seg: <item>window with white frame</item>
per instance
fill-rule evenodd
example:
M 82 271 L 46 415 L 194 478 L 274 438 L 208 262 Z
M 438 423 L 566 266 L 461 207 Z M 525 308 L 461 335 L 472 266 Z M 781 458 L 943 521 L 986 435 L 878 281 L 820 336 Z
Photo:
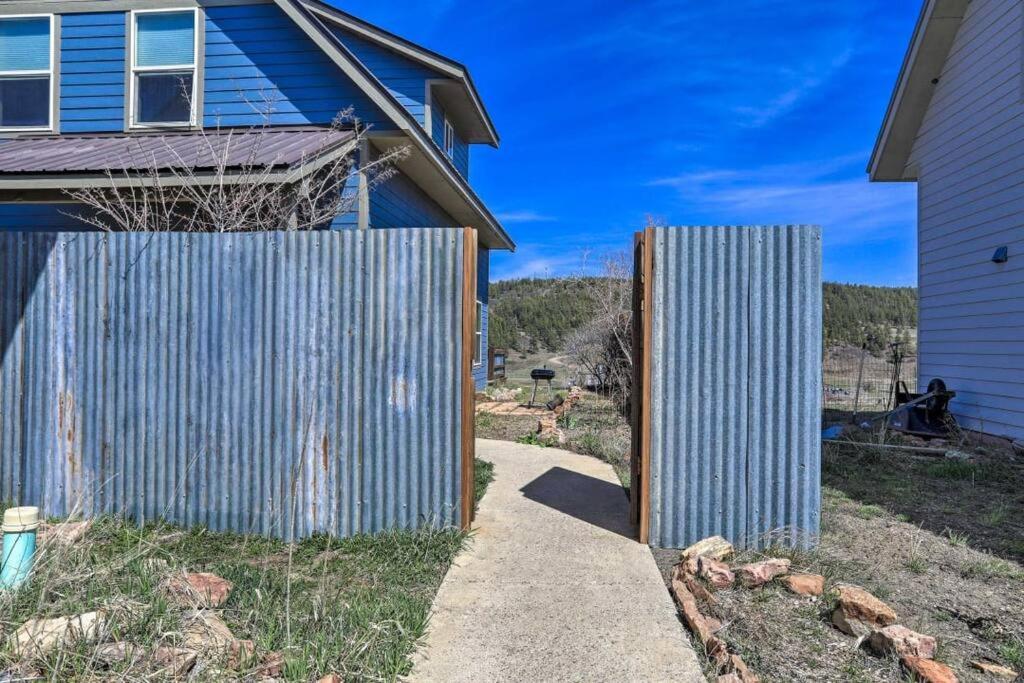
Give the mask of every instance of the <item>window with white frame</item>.
M 453 158 L 455 145 L 455 134 L 454 127 L 446 116 L 444 120 L 444 130 L 443 147 L 444 151 L 449 158 Z
M 132 31 L 131 124 L 135 126 L 183 126 L 196 124 L 196 81 L 198 9 L 138 10 L 132 12 Z
M 481 301 L 477 299 L 476 304 L 476 312 L 475 331 L 476 341 L 473 359 L 473 365 L 481 365 L 483 361 L 483 350 L 484 346 L 483 331 L 483 305 Z
M 53 15 L 13 15 L 0 18 L 0 131 L 35 130 L 52 130 L 53 67 L 54 21 Z

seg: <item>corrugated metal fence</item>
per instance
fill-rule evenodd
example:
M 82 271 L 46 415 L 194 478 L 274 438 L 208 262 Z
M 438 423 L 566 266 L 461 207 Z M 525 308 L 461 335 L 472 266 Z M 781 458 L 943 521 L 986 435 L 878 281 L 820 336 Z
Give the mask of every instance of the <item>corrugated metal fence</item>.
M 0 497 L 40 506 L 50 515 L 111 513 L 290 538 L 323 531 L 342 536 L 422 523 L 458 524 L 460 503 L 463 234 L 462 230 L 408 229 L 389 231 L 199 235 L 192 234 L 0 233 Z
M 650 230 L 647 234 L 653 253 L 650 329 L 649 450 L 650 542 L 662 547 L 681 547 L 717 533 L 744 547 L 759 547 L 775 542 L 802 545 L 814 544 L 819 531 L 820 501 L 820 423 L 822 326 L 820 229 L 813 227 L 712 227 Z

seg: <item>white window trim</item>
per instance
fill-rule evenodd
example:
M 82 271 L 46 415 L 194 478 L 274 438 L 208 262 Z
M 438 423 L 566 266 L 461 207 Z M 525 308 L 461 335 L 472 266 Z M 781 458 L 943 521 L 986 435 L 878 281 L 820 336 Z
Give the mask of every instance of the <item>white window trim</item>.
M 477 298 L 476 303 L 476 328 L 474 332 L 477 337 L 477 348 L 479 360 L 473 360 L 473 367 L 477 368 L 483 366 L 485 361 L 484 356 L 484 351 L 483 316 L 483 301 Z
M 455 139 L 455 129 L 446 115 L 444 119 L 443 146 L 443 150 L 450 159 L 454 159 Z
M 174 8 L 146 9 L 142 10 L 134 9 L 130 11 L 130 42 L 128 90 L 129 106 L 129 129 L 171 129 L 196 126 L 198 118 L 197 90 L 199 86 L 198 66 L 199 62 L 200 15 L 198 7 L 178 7 Z M 136 65 L 137 49 L 137 16 L 146 14 L 169 13 L 184 13 L 189 11 L 193 13 L 194 28 L 193 33 L 193 64 L 173 65 L 164 65 L 156 67 L 140 67 Z M 142 73 L 180 72 L 181 71 L 192 71 L 192 91 L 190 99 L 190 117 L 189 122 L 145 123 L 137 121 L 136 75 Z
M 49 66 L 47 70 L 30 70 L 0 71 L 0 77 L 17 77 L 48 76 L 50 82 L 48 90 L 49 96 L 47 105 L 48 109 L 47 116 L 48 124 L 44 126 L 18 127 L 6 127 L 0 126 L 0 133 L 39 132 L 54 132 L 54 109 L 56 85 L 54 75 L 57 51 L 56 18 L 55 14 L 49 13 L 32 13 L 30 14 L 16 14 L 0 16 L 0 20 L 36 18 L 49 18 L 50 43 Z

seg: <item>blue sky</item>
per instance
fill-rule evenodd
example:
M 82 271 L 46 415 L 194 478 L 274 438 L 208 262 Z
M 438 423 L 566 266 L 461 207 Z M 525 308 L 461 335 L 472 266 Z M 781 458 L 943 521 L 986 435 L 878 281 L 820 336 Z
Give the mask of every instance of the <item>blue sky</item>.
M 502 136 L 501 149 L 474 148 L 471 171 L 472 184 L 510 231 L 520 248 L 516 254 L 495 253 L 491 279 L 579 272 L 584 255 L 626 249 L 648 215 L 668 224 L 818 223 L 824 227 L 825 275 L 828 280 L 877 284 L 915 284 L 915 188 L 912 184 L 868 184 L 864 170 L 920 5 L 919 0 L 868 0 L 859 2 L 634 0 L 620 1 L 435 0 L 426 3 L 391 0 L 334 0 L 339 7 L 468 65 Z

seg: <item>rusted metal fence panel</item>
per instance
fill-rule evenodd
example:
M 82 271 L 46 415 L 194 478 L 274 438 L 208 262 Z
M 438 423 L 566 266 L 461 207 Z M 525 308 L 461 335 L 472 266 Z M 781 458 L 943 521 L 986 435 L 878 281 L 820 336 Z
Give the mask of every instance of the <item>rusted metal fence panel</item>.
M 652 308 L 650 427 L 650 543 L 664 547 L 680 547 L 720 533 L 741 547 L 759 547 L 775 542 L 812 545 L 819 531 L 820 497 L 821 309 L 821 231 L 812 227 L 696 227 L 649 230 L 654 245 Z
M 461 334 L 463 231 L 407 228 L 403 230 L 207 235 L 184 234 L 0 233 L 0 497 L 42 507 L 46 514 L 124 514 L 138 520 L 162 518 L 178 523 L 293 538 L 321 531 L 343 536 L 422 524 L 458 525 L 461 500 Z

